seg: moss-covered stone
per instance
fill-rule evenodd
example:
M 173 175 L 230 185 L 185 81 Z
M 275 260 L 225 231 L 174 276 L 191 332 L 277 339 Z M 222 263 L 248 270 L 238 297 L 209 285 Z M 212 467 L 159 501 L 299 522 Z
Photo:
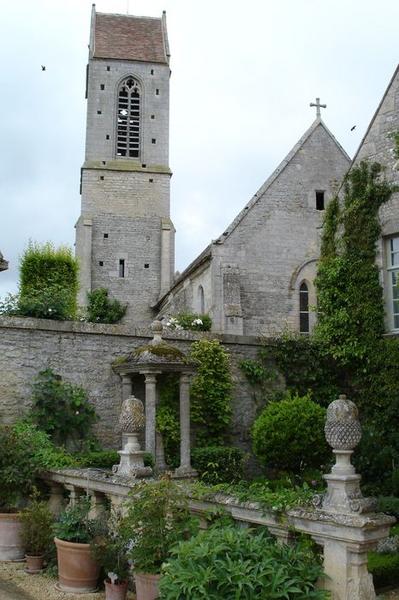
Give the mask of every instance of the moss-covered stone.
M 174 346 L 164 343 L 160 343 L 158 344 L 150 344 L 142 346 L 134 351 L 131 356 L 133 358 L 138 357 L 147 352 L 156 356 L 162 358 L 175 362 L 177 361 L 182 362 L 186 362 L 187 360 L 186 356 L 181 350 Z

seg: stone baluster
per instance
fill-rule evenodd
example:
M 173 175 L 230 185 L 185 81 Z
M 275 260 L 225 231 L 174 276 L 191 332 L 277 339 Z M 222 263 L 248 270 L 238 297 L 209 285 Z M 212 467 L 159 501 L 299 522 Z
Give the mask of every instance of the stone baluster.
M 53 482 L 48 482 L 50 490 L 50 494 L 48 504 L 50 510 L 54 516 L 58 516 L 63 510 L 65 502 L 64 501 L 64 486 L 60 484 Z
M 102 516 L 106 511 L 106 497 L 103 493 L 93 490 L 89 490 L 89 494 L 91 499 L 91 508 L 89 514 L 89 518 L 97 518 Z
M 71 484 L 64 484 L 65 489 L 69 492 L 69 503 L 68 501 L 69 506 L 75 506 L 75 505 L 79 498 L 82 494 L 82 489 L 75 486 Z

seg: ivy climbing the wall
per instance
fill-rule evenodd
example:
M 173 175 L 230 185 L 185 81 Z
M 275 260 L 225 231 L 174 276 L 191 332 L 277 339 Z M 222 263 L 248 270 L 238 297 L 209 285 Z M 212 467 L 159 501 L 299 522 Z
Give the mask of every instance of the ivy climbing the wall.
M 225 440 L 232 413 L 231 406 L 232 382 L 228 352 L 224 348 L 217 340 L 202 339 L 193 343 L 190 350 L 189 358 L 197 363 L 197 372 L 192 382 L 191 389 L 191 422 L 193 426 L 195 446 L 200 447 L 221 445 Z M 179 392 L 178 379 L 172 375 L 163 379 L 160 388 L 160 402 L 157 411 L 157 429 L 162 433 L 165 447 L 166 461 L 172 466 L 178 466 L 178 451 L 180 439 L 179 422 Z
M 326 344 L 330 353 L 342 363 L 365 359 L 376 341 L 384 331 L 384 312 L 383 297 L 376 260 L 376 246 L 381 233 L 378 212 L 381 205 L 388 201 L 393 191 L 392 186 L 381 177 L 382 169 L 379 164 L 362 162 L 357 166 L 353 167 L 347 176 L 344 186 L 344 198 L 341 210 L 337 200 L 332 201 L 334 205 L 327 213 L 322 245 L 322 251 L 316 281 L 318 304 L 318 322 L 315 336 Z

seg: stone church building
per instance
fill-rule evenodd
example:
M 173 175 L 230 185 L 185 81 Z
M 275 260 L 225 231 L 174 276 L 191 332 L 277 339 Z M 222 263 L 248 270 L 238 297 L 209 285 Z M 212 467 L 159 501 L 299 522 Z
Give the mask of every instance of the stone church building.
M 316 103 L 316 120 L 229 226 L 178 277 L 174 279 L 174 227 L 170 218 L 169 103 L 170 56 L 165 18 L 153 18 L 97 13 L 93 5 L 87 75 L 87 119 L 86 152 L 81 175 L 82 209 L 76 228 L 76 251 L 81 267 L 80 303 L 85 304 L 87 292 L 100 287 L 107 288 L 111 296 L 129 304 L 126 322 L 133 324 L 151 321 L 156 315 L 167 316 L 182 312 L 208 313 L 212 318 L 214 331 L 242 335 L 269 335 L 288 329 L 308 334 L 314 325 L 316 300 L 314 286 L 324 211 L 352 162 L 321 119 L 319 99 Z M 388 177 L 397 179 L 392 132 L 399 131 L 398 71 L 396 72 L 354 160 L 366 158 L 378 160 L 388 167 Z M 384 236 L 380 245 L 379 264 L 387 301 L 387 330 L 399 330 L 399 301 L 394 283 L 399 269 L 399 203 L 397 194 L 381 211 Z

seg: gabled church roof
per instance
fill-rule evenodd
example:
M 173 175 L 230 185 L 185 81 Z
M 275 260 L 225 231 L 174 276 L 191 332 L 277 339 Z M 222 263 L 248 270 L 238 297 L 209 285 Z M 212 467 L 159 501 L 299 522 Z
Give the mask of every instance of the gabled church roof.
M 156 306 L 159 306 L 167 295 L 183 281 L 189 274 L 193 272 L 212 257 L 212 246 L 223 244 L 251 210 L 257 202 L 259 202 L 264 194 L 273 183 L 290 163 L 318 127 L 322 127 L 348 161 L 348 168 L 351 161 L 349 156 L 324 123 L 321 118 L 317 118 L 272 174 L 258 190 L 233 221 L 225 230 L 223 234 L 206 247 L 201 253 L 181 274 L 171 287 L 169 291 L 159 300 Z
M 355 164 L 359 159 L 359 155 L 364 148 L 365 143 L 384 104 L 391 89 L 395 90 L 395 84 L 396 86 L 396 90 L 399 86 L 399 64 L 396 68 L 394 73 L 376 110 L 364 135 L 353 159 L 352 163 Z
M 128 15 L 97 13 L 93 4 L 91 31 L 90 50 L 92 57 L 168 64 L 169 60 L 169 51 L 166 28 L 166 18 L 164 12 L 162 18 L 140 17 Z
M 253 206 L 261 199 L 264 194 L 273 183 L 282 173 L 296 155 L 319 126 L 323 128 L 350 163 L 351 159 L 324 123 L 321 118 L 317 118 L 284 159 L 278 166 L 277 168 L 258 190 L 225 231 L 216 241 L 215 243 L 223 243 L 231 234 L 245 217 Z

